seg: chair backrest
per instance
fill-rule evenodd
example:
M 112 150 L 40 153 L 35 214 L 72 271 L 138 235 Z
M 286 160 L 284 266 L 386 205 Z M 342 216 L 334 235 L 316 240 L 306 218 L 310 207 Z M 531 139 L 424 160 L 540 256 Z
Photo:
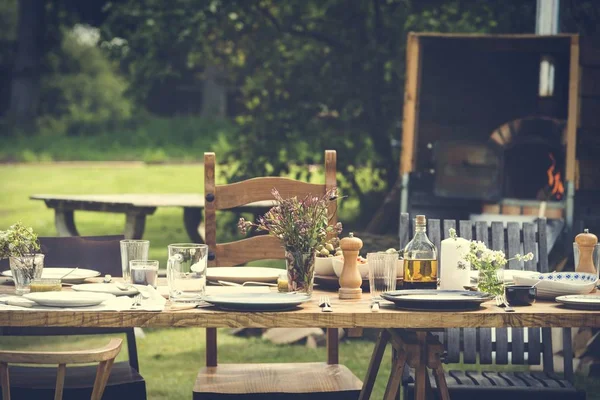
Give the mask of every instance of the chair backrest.
M 45 254 L 44 265 L 50 267 L 77 267 L 96 270 L 103 274 L 110 274 L 117 277 L 122 276 L 120 249 L 120 240 L 124 239 L 124 235 L 110 235 L 108 236 L 69 237 L 39 237 L 41 252 Z M 136 341 L 133 328 L 62 328 L 58 327 L 44 328 L 17 327 L 0 328 L 0 336 L 44 336 L 67 335 L 126 333 L 129 364 L 139 372 L 139 366 Z
M 121 349 L 122 343 L 122 339 L 111 339 L 107 345 L 101 348 L 87 350 L 60 352 L 4 351 L 0 351 L 0 384 L 2 387 L 2 395 L 3 400 L 10 400 L 9 363 L 30 364 L 57 364 L 58 366 L 55 395 L 55 400 L 62 399 L 67 364 L 99 363 L 91 397 L 92 400 L 100 400 L 106 386 L 115 359 Z
M 309 194 L 316 195 L 324 195 L 327 191 L 336 187 L 336 152 L 328 149 L 325 153 L 325 184 L 314 184 L 281 177 L 266 177 L 254 178 L 232 184 L 216 185 L 216 157 L 214 153 L 205 153 L 204 158 L 205 177 L 204 182 L 205 208 L 205 240 L 209 248 L 209 267 L 235 266 L 256 260 L 275 259 L 284 259 L 285 255 L 281 242 L 274 237 L 265 235 L 256 236 L 229 243 L 218 244 L 216 238 L 217 234 L 216 211 L 229 209 L 260 201 L 273 200 L 272 189 L 276 188 L 283 198 L 297 197 L 302 198 Z M 216 329 L 207 327 L 206 342 L 206 365 L 210 367 L 217 365 L 217 346 Z M 329 364 L 338 364 L 338 334 L 337 329 L 327 329 L 327 351 Z M 329 214 L 333 216 L 329 223 L 333 225 L 337 222 L 337 208 L 335 202 L 329 202 Z
M 282 177 L 266 177 L 254 178 L 231 184 L 217 185 L 215 181 L 215 170 L 216 158 L 214 153 L 205 153 L 204 158 L 205 179 L 204 183 L 205 203 L 205 237 L 206 243 L 209 247 L 209 267 L 230 266 L 243 264 L 253 260 L 276 259 L 285 259 L 285 254 L 279 240 L 273 237 L 264 235 L 252 237 L 229 243 L 217 244 L 216 236 L 217 232 L 216 211 L 229 209 L 260 201 L 273 200 L 272 189 L 276 188 L 283 198 L 297 197 L 302 198 L 308 194 L 317 195 L 324 195 L 327 191 L 336 187 L 336 152 L 328 149 L 325 153 L 325 184 L 313 184 Z M 330 202 L 330 215 L 334 216 L 330 223 L 336 224 L 336 206 L 334 202 Z
M 459 363 L 462 351 L 464 364 L 475 364 L 479 353 L 479 364 L 508 364 L 510 352 L 510 364 L 520 364 L 539 365 L 542 361 L 545 372 L 554 372 L 551 328 L 503 328 L 499 329 L 483 328 L 455 328 L 446 330 L 440 338 L 445 345 L 447 353 L 446 363 Z M 453 227 L 459 236 L 469 240 L 480 240 L 493 250 L 503 250 L 508 257 L 512 257 L 516 254 L 534 253 L 535 258 L 525 263 L 513 260 L 508 263 L 507 268 L 511 269 L 548 272 L 548 250 L 546 234 L 546 218 L 540 218 L 535 222 L 526 222 L 522 224 L 515 222 L 507 222 L 505 227 L 503 222 L 492 222 L 490 226 L 486 221 L 461 221 L 445 220 L 429 219 L 427 229 L 429 238 L 439 250 L 441 241 L 449 236 L 448 230 Z M 573 381 L 572 346 L 570 340 L 570 328 L 563 328 L 564 375 L 566 379 Z M 404 249 L 414 228 L 407 213 L 402 213 L 400 220 L 400 247 Z

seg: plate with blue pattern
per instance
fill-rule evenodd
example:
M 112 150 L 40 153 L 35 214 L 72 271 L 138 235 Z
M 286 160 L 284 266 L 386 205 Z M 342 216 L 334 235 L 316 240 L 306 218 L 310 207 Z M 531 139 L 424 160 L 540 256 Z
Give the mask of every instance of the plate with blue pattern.
M 558 296 L 569 295 L 580 295 L 589 294 L 595 287 L 599 277 L 595 274 L 568 271 L 566 272 L 538 273 L 530 273 L 524 274 L 514 273 L 513 276 L 514 283 L 517 285 L 536 285 L 538 298 L 554 299 Z

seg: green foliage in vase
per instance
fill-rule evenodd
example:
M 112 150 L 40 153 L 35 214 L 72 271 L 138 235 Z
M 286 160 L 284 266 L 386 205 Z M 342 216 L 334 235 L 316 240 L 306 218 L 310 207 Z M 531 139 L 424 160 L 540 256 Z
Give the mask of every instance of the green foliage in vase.
M 276 188 L 271 191 L 277 203 L 266 214 L 258 219 L 258 223 L 254 223 L 241 218 L 237 224 L 242 233 L 246 233 L 253 227 L 260 231 L 264 231 L 281 240 L 286 250 L 293 252 L 312 253 L 319 246 L 323 246 L 331 234 L 339 234 L 342 230 L 342 225 L 339 221 L 334 226 L 328 224 L 332 217 L 329 213 L 328 206 L 331 202 L 336 202 L 338 198 L 336 189 L 332 189 L 320 197 L 308 195 L 302 199 L 295 197 L 284 199 Z
M 479 271 L 478 285 L 478 289 L 483 292 L 495 296 L 502 295 L 504 290 L 504 286 L 503 277 L 497 272 L 503 269 L 508 262 L 514 259 L 520 261 L 530 261 L 535 257 L 531 252 L 524 255 L 517 254 L 512 258 L 507 259 L 504 252 L 491 250 L 481 241 L 471 241 L 469 245 L 469 251 L 464 254 L 463 259 L 459 263 L 459 268 L 466 269 L 468 265 Z M 449 229 L 449 235 L 452 239 L 457 237 L 455 229 Z
M 32 255 L 39 251 L 40 247 L 37 234 L 33 230 L 31 227 L 26 227 L 20 223 L 17 223 L 9 227 L 6 231 L 0 231 L 0 259 L 4 259 L 12 257 L 21 258 L 25 256 Z

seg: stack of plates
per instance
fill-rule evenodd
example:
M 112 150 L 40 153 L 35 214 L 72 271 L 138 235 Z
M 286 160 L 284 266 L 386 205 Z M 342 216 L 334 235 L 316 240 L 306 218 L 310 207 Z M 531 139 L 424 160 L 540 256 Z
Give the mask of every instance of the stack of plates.
M 588 294 L 595 288 L 598 279 L 595 274 L 572 272 L 537 273 L 536 272 L 525 272 L 513 273 L 513 277 L 515 285 L 535 285 L 537 289 L 537 298 L 549 298 L 553 299 L 559 296 L 567 295 Z

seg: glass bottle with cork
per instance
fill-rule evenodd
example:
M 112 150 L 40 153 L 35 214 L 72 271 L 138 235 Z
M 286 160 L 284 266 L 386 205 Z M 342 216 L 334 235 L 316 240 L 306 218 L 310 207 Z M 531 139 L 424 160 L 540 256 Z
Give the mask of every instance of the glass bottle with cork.
M 426 231 L 426 217 L 423 215 L 417 215 L 415 221 L 415 234 L 412 240 L 406 246 L 404 250 L 404 278 L 403 289 L 437 289 L 438 269 L 437 250 L 434 244 L 428 239 Z

